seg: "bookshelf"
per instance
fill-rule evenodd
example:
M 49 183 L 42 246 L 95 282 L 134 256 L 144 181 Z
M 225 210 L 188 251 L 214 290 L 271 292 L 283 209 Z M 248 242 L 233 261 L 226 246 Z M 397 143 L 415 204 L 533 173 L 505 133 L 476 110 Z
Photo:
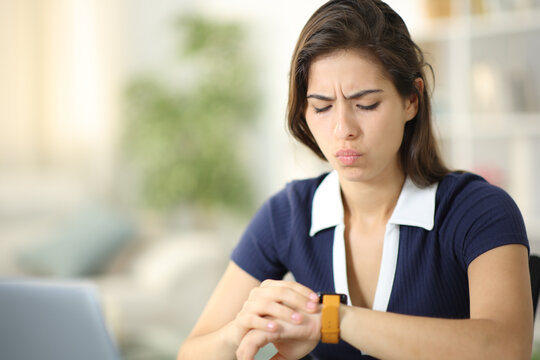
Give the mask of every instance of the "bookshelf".
M 435 73 L 434 96 L 434 116 L 437 134 L 441 140 L 443 155 L 451 167 L 472 171 L 484 176 L 491 182 L 507 190 L 516 201 L 524 216 L 533 251 L 540 252 L 540 185 L 540 133 L 540 44 L 540 0 L 422 0 L 428 21 L 411 29 L 413 38 L 425 50 L 427 60 L 433 65 Z

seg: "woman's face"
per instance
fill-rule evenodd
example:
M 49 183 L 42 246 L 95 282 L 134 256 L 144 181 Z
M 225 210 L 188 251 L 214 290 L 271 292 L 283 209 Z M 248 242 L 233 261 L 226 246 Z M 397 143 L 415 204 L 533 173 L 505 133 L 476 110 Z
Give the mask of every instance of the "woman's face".
M 333 168 L 337 170 L 342 180 L 369 182 L 388 176 L 393 176 L 400 172 L 399 157 L 398 152 L 402 141 L 405 123 L 413 118 L 417 111 L 417 96 L 404 99 L 400 96 L 392 82 L 383 75 L 382 67 L 359 51 L 350 50 L 337 52 L 315 59 L 309 69 L 307 100 L 305 115 L 308 126 L 321 150 Z

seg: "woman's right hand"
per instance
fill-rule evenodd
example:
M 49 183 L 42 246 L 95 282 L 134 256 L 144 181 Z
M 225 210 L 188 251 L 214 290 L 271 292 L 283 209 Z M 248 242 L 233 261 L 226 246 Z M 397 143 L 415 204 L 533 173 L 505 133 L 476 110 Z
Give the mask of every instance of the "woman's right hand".
M 243 338 L 250 330 L 254 329 L 274 333 L 278 332 L 283 328 L 279 324 L 282 322 L 299 325 L 304 321 L 306 314 L 316 313 L 319 309 L 318 298 L 317 294 L 310 289 L 296 282 L 280 280 L 266 280 L 251 291 L 241 310 L 236 316 L 234 322 L 236 330 L 236 336 L 237 344 L 240 344 Z
M 308 338 L 315 338 L 320 328 L 311 321 L 313 318 L 318 319 L 320 308 L 316 294 L 310 289 L 298 283 L 283 281 L 266 281 L 262 283 L 239 267 L 231 261 L 192 331 L 179 350 L 177 359 L 214 359 L 219 358 L 236 359 L 235 355 L 244 339 L 253 341 L 245 341 L 243 346 L 254 343 L 254 335 L 248 336 L 249 332 L 258 333 L 257 339 L 262 338 L 257 344 L 283 338 L 293 338 L 302 341 Z
M 289 324 L 278 320 L 280 327 L 277 332 L 270 332 L 253 329 L 248 332 L 243 338 L 236 351 L 236 356 L 238 360 L 252 360 L 255 356 L 259 349 L 271 342 L 278 351 L 271 360 L 293 360 L 302 358 L 309 353 L 316 347 L 320 340 L 320 312 L 313 314 L 305 314 L 305 318 L 302 324 Z

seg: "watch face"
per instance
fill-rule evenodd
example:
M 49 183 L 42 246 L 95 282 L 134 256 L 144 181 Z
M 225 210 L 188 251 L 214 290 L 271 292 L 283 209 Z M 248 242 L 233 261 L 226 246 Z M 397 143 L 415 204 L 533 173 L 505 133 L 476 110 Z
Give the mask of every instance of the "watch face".
M 322 303 L 323 301 L 323 296 L 326 295 L 339 295 L 340 297 L 340 303 L 347 305 L 347 295 L 345 294 L 330 293 L 324 292 L 317 292 L 317 294 L 319 297 L 319 303 Z

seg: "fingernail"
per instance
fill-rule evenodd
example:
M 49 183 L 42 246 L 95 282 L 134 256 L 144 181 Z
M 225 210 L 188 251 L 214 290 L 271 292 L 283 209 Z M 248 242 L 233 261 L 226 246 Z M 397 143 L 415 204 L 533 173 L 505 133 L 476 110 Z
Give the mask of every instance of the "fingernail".
M 297 322 L 301 321 L 301 315 L 298 313 L 293 313 L 291 316 L 292 319 Z
M 316 293 L 311 293 L 309 296 L 310 299 L 314 301 L 318 301 L 319 299 L 319 298 Z
M 276 324 L 272 322 L 268 322 L 270 323 L 266 323 L 268 324 L 266 325 L 269 330 L 274 330 L 276 328 Z
M 317 305 L 316 303 L 310 301 L 309 303 L 308 301 L 307 307 L 310 309 L 315 309 Z

